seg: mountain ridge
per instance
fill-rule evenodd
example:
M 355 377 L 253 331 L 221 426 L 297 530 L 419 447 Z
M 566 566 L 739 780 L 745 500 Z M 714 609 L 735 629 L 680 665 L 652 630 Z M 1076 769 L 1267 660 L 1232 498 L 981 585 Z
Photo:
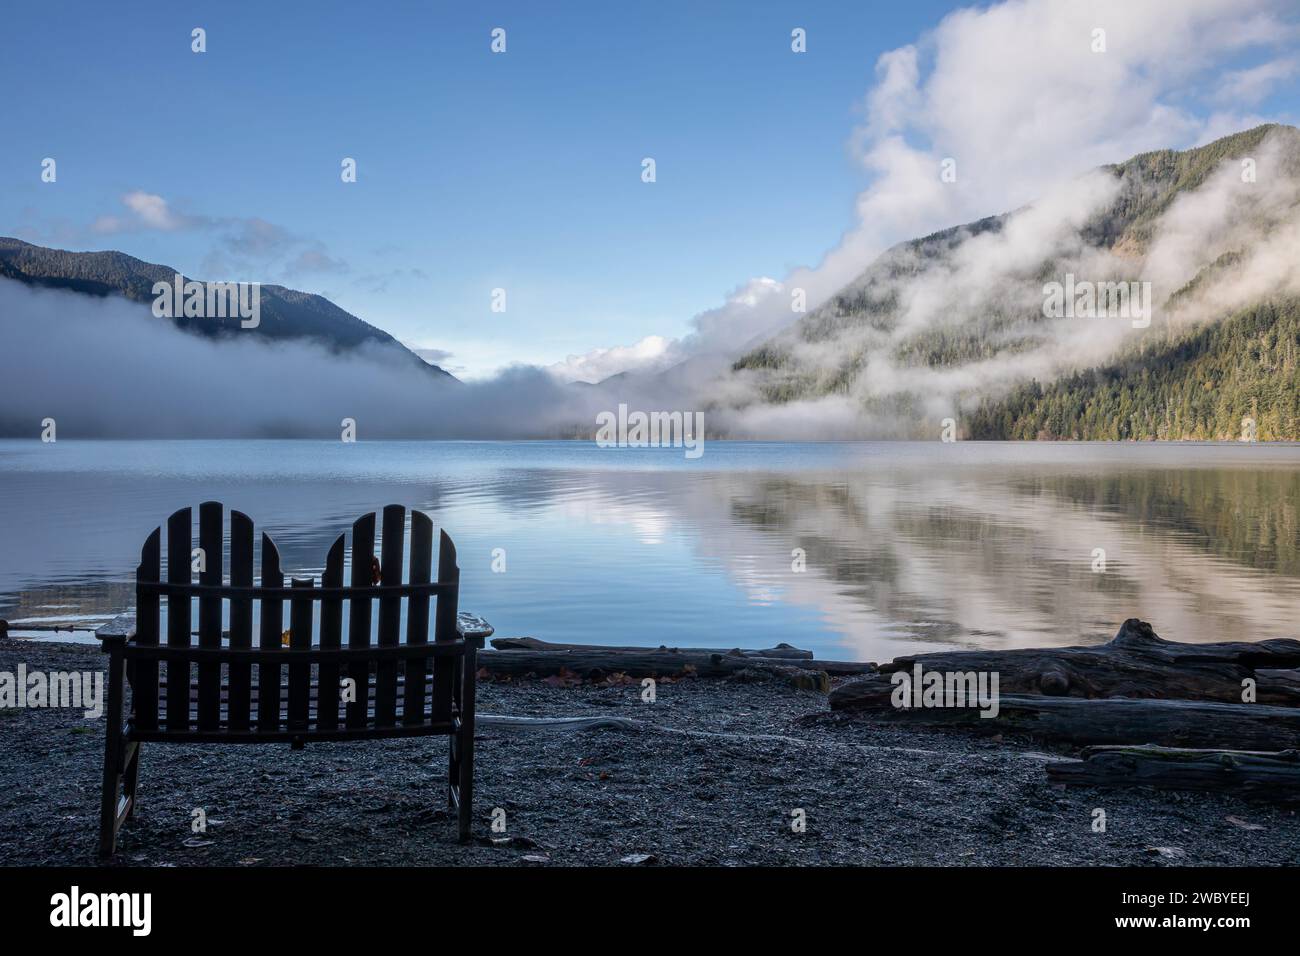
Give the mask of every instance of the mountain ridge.
M 349 313 L 325 297 L 275 284 L 260 284 L 260 323 L 256 328 L 242 329 L 238 317 L 175 317 L 169 320 L 178 328 L 200 336 L 219 339 L 235 334 L 256 336 L 269 341 L 309 340 L 340 353 L 371 344 L 426 367 L 439 380 L 458 381 L 449 372 L 419 357 L 390 334 Z M 172 282 L 176 274 L 195 279 L 168 266 L 147 262 L 119 251 L 77 252 L 40 246 L 10 237 L 0 237 L 0 276 L 37 287 L 63 289 L 100 297 L 116 294 L 142 304 L 152 303 L 154 282 Z
M 1069 270 L 1070 257 L 1049 247 L 1005 268 L 999 282 L 978 288 L 984 298 L 964 302 L 956 292 L 921 323 L 916 320 L 917 289 L 929 284 L 924 293 L 942 299 L 942 284 L 954 275 L 961 280 L 962 259 L 981 241 L 1002 236 L 1036 207 L 1034 202 L 1020 209 L 952 227 L 890 246 L 828 300 L 732 361 L 729 380 L 717 391 L 743 395 L 732 409 L 716 403 L 722 414 L 838 398 L 854 404 L 863 419 L 875 415 L 901 423 L 888 437 L 932 437 L 938 419 L 933 398 L 923 392 L 926 380 L 1002 361 L 1012 368 L 1054 336 L 1034 290 Z M 1270 174 L 1300 187 L 1300 129 L 1280 124 L 1265 124 L 1186 150 L 1153 150 L 1093 171 L 1113 194 L 1071 233 L 1080 260 L 1108 256 L 1107 279 L 1135 279 L 1158 243 L 1160 228 L 1183 197 L 1197 197 L 1214 183 L 1227 162 L 1249 159 L 1275 154 Z M 1004 397 L 1038 426 L 1031 429 L 997 407 L 998 399 L 971 386 L 953 393 L 953 406 L 978 415 L 959 429 L 966 437 L 997 438 L 1068 437 L 1100 431 L 1054 419 L 1061 428 L 1043 428 L 1044 412 L 1027 404 L 1025 386 L 1052 391 L 1039 374 L 1022 374 L 1002 384 Z M 1198 330 L 1170 325 L 1146 343 L 1123 342 L 1105 361 L 1059 372 L 1074 377 L 1069 404 L 1080 409 L 1107 406 L 1079 393 L 1087 381 L 1099 386 L 1108 377 L 1083 374 L 1110 368 L 1135 369 L 1135 353 L 1161 365 L 1164 381 L 1180 396 L 1184 389 L 1167 381 L 1182 336 L 1196 337 Z M 1270 395 L 1260 437 L 1300 439 L 1294 396 L 1300 391 L 1289 359 L 1268 370 L 1271 377 L 1286 376 L 1278 387 L 1251 380 L 1255 400 Z M 1161 299 L 1175 313 L 1204 289 L 1233 276 L 1253 247 L 1229 248 L 1202 264 Z M 1102 429 L 1125 437 L 1226 436 L 1224 406 L 1192 401 L 1179 406 L 1208 415 L 1175 423 L 1160 416 L 1160 429 Z M 1245 309 L 1220 309 L 1215 320 L 1259 307 L 1261 320 L 1277 323 L 1280 336 L 1295 336 L 1288 297 L 1250 301 Z M 869 379 L 881 371 L 923 383 L 889 393 L 873 389 Z M 1281 213 L 1294 226 L 1296 190 L 1285 195 Z M 1235 208 L 1228 208 L 1223 229 L 1232 227 Z M 1245 319 L 1236 326 L 1266 335 Z M 1298 351 L 1288 337 L 1281 355 Z M 1271 239 L 1269 228 L 1260 227 L 1261 242 Z

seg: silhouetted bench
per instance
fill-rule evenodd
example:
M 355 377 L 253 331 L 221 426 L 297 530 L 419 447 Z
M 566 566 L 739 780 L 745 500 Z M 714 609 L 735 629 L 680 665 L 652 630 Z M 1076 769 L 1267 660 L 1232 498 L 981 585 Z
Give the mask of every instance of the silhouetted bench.
M 459 571 L 452 539 L 441 532 L 436 580 L 431 581 L 433 524 L 423 512 L 411 511 L 409 577 L 402 582 L 406 511 L 400 504 L 383 508 L 381 554 L 375 555 L 376 514 L 367 514 L 353 524 L 350 585 L 344 586 L 345 535 L 340 535 L 329 550 L 318 587 L 312 578 L 294 578 L 286 588 L 277 547 L 266 533 L 261 534 L 261 582 L 254 585 L 254 524 L 244 513 L 230 511 L 229 584 L 223 582 L 223 504 L 209 501 L 199 506 L 199 583 L 192 581 L 192 509 L 179 509 L 167 521 L 166 580 L 161 580 L 161 529 L 156 528 L 145 542 L 136 576 L 136 610 L 96 632 L 110 661 L 100 846 L 101 857 L 112 856 L 120 827 L 132 815 L 137 793 L 140 747 L 145 742 L 208 743 L 289 743 L 296 749 L 312 741 L 365 740 L 426 735 L 450 736 L 449 802 L 458 812 L 460 840 L 468 840 L 471 825 L 476 654 L 493 630 L 484 620 L 458 611 Z M 198 602 L 198 644 L 190 641 L 194 600 Z M 132 689 L 129 717 L 124 721 L 124 674 Z M 372 601 L 378 604 L 376 639 L 372 641 Z M 228 602 L 228 633 L 223 633 L 223 602 Z M 167 610 L 165 634 L 161 634 L 163 601 Z M 433 640 L 428 639 L 433 598 Z

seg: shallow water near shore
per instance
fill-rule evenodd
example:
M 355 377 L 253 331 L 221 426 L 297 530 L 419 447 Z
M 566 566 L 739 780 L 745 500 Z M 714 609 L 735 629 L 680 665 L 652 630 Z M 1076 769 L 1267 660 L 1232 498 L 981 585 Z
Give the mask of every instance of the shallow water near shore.
M 426 511 L 456 541 L 462 572 L 462 607 L 487 616 L 501 633 L 562 642 L 758 648 L 786 640 L 826 658 L 884 660 L 902 653 L 955 645 L 997 648 L 1098 642 L 1111 636 L 1125 617 L 1141 616 L 1166 638 L 1195 642 L 1300 637 L 1300 446 L 998 443 L 706 443 L 704 456 L 690 461 L 680 449 L 601 449 L 588 442 L 59 441 L 51 443 L 0 440 L 0 614 L 18 635 L 30 623 L 93 625 L 133 605 L 132 577 L 144 538 L 175 509 L 214 499 L 249 514 L 279 545 L 286 576 L 318 575 L 331 542 L 360 514 L 393 502 Z

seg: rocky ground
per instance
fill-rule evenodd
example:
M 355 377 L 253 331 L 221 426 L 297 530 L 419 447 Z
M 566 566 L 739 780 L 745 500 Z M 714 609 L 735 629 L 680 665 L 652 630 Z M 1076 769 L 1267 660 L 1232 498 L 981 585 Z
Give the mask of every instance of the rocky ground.
M 538 680 L 480 683 L 480 713 L 541 716 L 613 715 L 641 720 L 655 728 L 546 734 L 485 728 L 477 742 L 476 843 L 458 846 L 445 795 L 446 740 L 435 738 L 307 746 L 145 745 L 137 815 L 124 827 L 115 864 L 156 866 L 325 864 L 624 865 L 1262 865 L 1300 862 L 1300 819 L 1291 811 L 1217 795 L 1057 788 L 1047 783 L 1042 764 L 1054 755 L 1032 741 L 976 737 L 908 728 L 828 712 L 825 695 L 772 683 L 684 679 L 659 683 L 655 703 L 642 703 L 640 684 L 569 686 Z M 8 709 L 0 712 L 0 864 L 85 864 L 95 862 L 104 724 L 68 709 Z M 104 669 L 105 659 L 94 647 L 0 640 L 0 671 Z M 206 833 L 191 832 L 196 808 L 206 814 Z M 492 832 L 493 810 L 504 810 L 505 833 Z M 1105 810 L 1105 832 L 1093 831 L 1095 809 Z M 800 810 L 806 831 L 794 831 Z

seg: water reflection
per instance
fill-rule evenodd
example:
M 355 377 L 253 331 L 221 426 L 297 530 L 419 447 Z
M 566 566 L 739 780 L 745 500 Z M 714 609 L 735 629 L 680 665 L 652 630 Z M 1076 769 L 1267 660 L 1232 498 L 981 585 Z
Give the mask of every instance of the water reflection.
M 401 443 L 246 442 L 0 443 L 0 615 L 12 621 L 108 616 L 131 604 L 130 580 L 143 538 L 173 510 L 213 497 L 248 513 L 277 540 L 287 574 L 317 574 L 329 545 L 359 514 L 393 501 L 428 511 L 458 541 L 465 605 L 488 615 L 501 632 L 560 641 L 758 646 L 788 640 L 826 656 L 879 659 L 941 643 L 1001 647 L 1102 640 L 1130 615 L 1149 619 L 1166 637 L 1195 641 L 1293 636 L 1300 603 L 1300 448 L 1286 447 L 872 444 L 826 445 L 711 444 L 697 463 L 670 452 L 610 451 L 571 443 Z M 495 548 L 506 549 L 506 573 L 491 572 Z M 1105 573 L 1093 572 L 1095 548 L 1105 551 Z M 794 571 L 799 548 L 807 569 Z

